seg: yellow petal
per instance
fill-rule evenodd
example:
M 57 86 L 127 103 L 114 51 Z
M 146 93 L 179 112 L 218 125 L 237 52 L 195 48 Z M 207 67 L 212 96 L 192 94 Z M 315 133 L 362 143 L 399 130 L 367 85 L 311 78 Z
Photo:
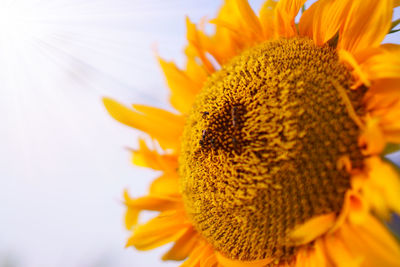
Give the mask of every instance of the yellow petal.
M 235 260 L 229 259 L 217 252 L 216 251 L 216 256 L 218 261 L 222 266 L 227 267 L 263 267 L 267 265 L 272 262 L 273 259 L 266 259 L 250 261 L 245 261 Z
M 240 28 L 237 28 L 237 25 L 236 25 L 229 21 L 225 21 L 218 18 L 214 19 L 209 21 L 209 22 L 216 25 L 217 26 L 222 27 L 229 30 L 233 36 L 234 35 L 237 36 L 239 40 L 239 37 L 241 32 Z
M 372 86 L 369 88 L 369 92 L 376 94 L 387 95 L 389 99 L 390 98 L 396 97 L 400 97 L 400 78 L 396 78 L 398 79 L 378 79 L 374 81 L 373 82 Z
M 220 25 L 219 26 L 217 22 L 216 27 L 215 34 L 210 36 L 207 35 L 203 32 L 199 31 L 199 34 L 204 50 L 212 56 L 220 66 L 215 66 L 218 68 L 227 62 L 238 53 L 239 49 L 237 39 L 232 32 L 225 27 Z M 187 47 L 184 53 L 188 54 L 188 49 L 191 47 Z
M 351 251 L 347 247 L 338 235 L 329 235 L 324 238 L 324 242 L 327 253 L 330 259 L 334 264 L 334 266 L 341 267 L 360 267 L 364 259 L 362 255 L 352 255 Z
M 221 265 L 219 264 L 215 254 L 213 251 L 209 251 L 208 256 L 204 257 L 203 258 L 200 262 L 200 267 L 207 267 L 212 266 L 217 267 L 221 267 Z
M 171 209 L 181 209 L 183 208 L 180 196 L 174 196 L 157 195 L 159 196 L 154 195 L 150 196 L 142 197 L 134 199 L 130 198 L 128 193 L 125 189 L 124 194 L 124 202 L 127 207 L 125 218 L 125 225 L 128 230 L 132 229 L 137 223 L 138 217 L 142 210 L 163 211 Z
M 287 38 L 292 37 L 297 35 L 297 31 L 294 20 L 298 13 L 300 9 L 307 0 L 280 0 L 277 5 L 275 11 L 276 9 L 275 22 L 275 27 L 277 27 L 277 35 L 281 37 L 285 37 Z
M 294 266 L 297 267 L 304 267 L 309 266 L 313 263 L 311 263 L 312 259 L 312 249 L 310 248 L 301 247 L 296 253 L 296 261 Z
M 362 63 L 361 67 L 367 75 L 369 80 L 386 79 L 400 79 L 400 45 L 391 45 L 385 45 L 381 46 L 380 53 L 375 53 L 372 55 Z
M 143 139 L 139 139 L 139 149 L 134 151 L 132 157 L 132 163 L 138 166 L 150 168 L 156 170 L 162 170 L 168 172 L 173 172 L 177 170 L 178 164 L 176 155 L 167 154 L 161 155 L 155 150 L 150 150 L 146 143 Z
M 383 131 L 386 140 L 391 143 L 400 144 L 400 120 L 397 118 L 400 118 L 400 101 L 398 101 L 396 105 L 392 108 L 387 110 L 387 111 L 384 116 L 381 117 L 381 127 Z
M 400 248 L 398 243 L 388 230 L 376 219 L 370 214 L 363 225 L 355 225 L 347 224 L 343 225 L 338 233 L 341 240 L 347 248 L 350 253 L 356 257 L 362 257 L 363 261 L 362 266 L 369 267 L 380 266 L 391 267 L 400 266 Z
M 147 133 L 152 137 L 158 140 L 160 144 L 163 148 L 169 148 L 177 150 L 179 146 L 179 141 L 183 128 L 184 120 L 178 116 L 160 109 L 141 106 L 137 106 L 143 112 L 138 112 L 130 109 L 109 98 L 104 98 L 103 101 L 105 106 L 112 117 L 122 123 Z
M 314 217 L 303 224 L 296 227 L 290 234 L 290 239 L 292 244 L 299 245 L 309 243 L 328 231 L 334 226 L 335 221 L 336 217 L 334 213 L 326 214 Z
M 233 43 L 235 50 L 229 49 L 228 50 L 231 57 L 238 54 L 242 50 L 255 44 L 263 40 L 263 33 L 261 24 L 257 16 L 256 16 L 246 0 L 226 0 L 225 3 L 216 19 L 212 20 L 211 22 L 217 24 L 217 31 L 216 36 L 218 33 L 218 29 L 226 29 L 229 33 L 223 37 L 231 41 L 228 42 L 222 39 L 223 43 L 227 43 L 231 46 Z M 220 46 L 223 44 L 215 43 L 216 46 Z M 221 63 L 225 63 L 218 61 Z
M 127 209 L 127 210 L 125 214 L 125 226 L 127 230 L 132 230 L 132 229 L 137 223 L 140 212 L 140 210 L 136 209 Z
M 322 266 L 329 267 L 333 267 L 333 266 L 327 259 L 326 253 L 323 246 L 323 240 L 320 238 L 315 241 L 313 249 L 313 253 L 310 260 L 310 264 L 309 267 L 318 267 Z
M 183 235 L 177 240 L 173 246 L 167 253 L 163 255 L 162 259 L 165 260 L 176 260 L 178 261 L 183 260 L 188 257 L 195 247 L 198 242 L 199 237 L 193 228 L 189 227 Z
M 391 209 L 400 215 L 400 178 L 398 173 L 390 163 L 383 161 L 378 157 L 370 157 L 372 158 L 366 159 L 366 163 L 368 171 L 368 175 L 370 180 L 370 185 L 374 191 L 372 194 L 380 194 L 385 201 L 386 209 Z
M 250 6 L 247 0 L 235 0 L 239 11 L 247 27 L 246 28 L 251 31 L 257 36 L 259 36 L 259 39 L 262 39 L 263 31 L 262 32 L 262 27 L 258 18 Z
M 363 130 L 359 138 L 359 145 L 362 149 L 362 153 L 365 155 L 376 155 L 381 153 L 384 149 L 386 145 L 386 141 L 382 130 L 379 125 L 379 118 L 371 118 L 369 115 L 366 119 L 366 126 Z
M 191 108 L 194 101 L 195 96 L 200 90 L 202 85 L 195 82 L 191 79 L 181 70 L 177 68 L 175 64 L 171 62 L 167 62 L 159 58 L 159 62 L 166 78 L 166 80 L 171 92 L 170 101 L 173 107 L 180 112 L 184 114 L 188 113 Z
M 213 251 L 210 245 L 204 242 L 199 242 L 197 246 L 192 252 L 189 257 L 180 267 L 206 267 L 203 262 L 213 253 Z
M 316 45 L 320 46 L 324 44 L 336 35 L 345 18 L 346 12 L 352 2 L 350 1 L 321 0 L 316 2 L 309 8 L 305 11 L 300 20 L 299 25 L 299 31 L 302 36 L 307 36 L 313 39 Z
M 189 57 L 186 63 L 186 68 L 185 72 L 187 76 L 197 84 L 203 84 L 206 80 L 208 76 L 208 74 L 204 66 L 203 66 L 196 62 L 195 58 L 191 57 Z
M 382 219 L 385 220 L 390 220 L 391 216 L 391 211 L 388 205 L 385 200 L 384 193 L 375 186 L 372 185 L 370 181 L 367 181 L 363 187 L 362 188 L 362 192 L 365 197 L 368 201 L 371 210 L 378 216 Z
M 369 207 L 364 199 L 359 193 L 359 191 L 365 183 L 367 176 L 362 173 L 358 173 L 357 175 L 353 175 L 351 179 L 352 189 L 348 190 L 345 194 L 345 199 L 340 213 L 337 217 L 333 226 L 329 231 L 328 234 L 334 233 L 345 223 L 350 220 L 353 223 L 358 224 L 363 223 L 370 210 L 369 211 Z
M 379 83 L 374 84 L 369 93 L 368 91 L 365 99 L 366 103 L 368 112 L 372 115 L 370 117 L 379 118 L 379 126 L 383 133 L 384 137 L 387 142 L 394 143 L 400 143 L 400 79 L 393 79 L 389 80 L 380 80 Z M 396 88 L 399 89 L 397 92 Z
M 263 29 L 264 34 L 264 38 L 267 39 L 272 38 L 274 35 L 275 30 L 274 25 L 275 13 L 275 9 L 278 2 L 279 1 L 273 0 L 267 0 L 265 2 L 260 10 L 259 15 L 259 20 Z
M 194 49 L 197 53 L 197 55 L 202 62 L 205 68 L 210 74 L 214 72 L 215 70 L 214 66 L 212 64 L 206 56 L 206 52 L 202 44 L 199 31 L 197 29 L 195 24 L 191 22 L 189 18 L 187 16 L 186 20 L 187 34 L 187 39 L 190 45 L 192 45 Z
M 361 194 L 357 193 L 358 192 L 353 192 L 353 193 L 350 197 L 350 202 L 348 218 L 351 223 L 354 224 L 360 224 L 364 223 L 366 218 L 368 215 L 370 211 L 366 201 Z
M 152 118 L 156 118 L 160 121 L 167 120 L 178 127 L 181 128 L 184 126 L 185 122 L 183 116 L 174 114 L 165 110 L 157 108 L 144 105 L 135 104 L 133 105 L 132 105 L 134 109 L 143 114 L 147 115 L 147 116 Z
M 179 178 L 177 174 L 170 174 L 166 173 L 168 174 L 164 174 L 153 181 L 150 187 L 150 194 L 159 195 L 168 195 L 175 196 L 180 195 L 179 188 Z
M 236 0 L 225 0 L 223 5 L 220 10 L 218 14 L 217 19 L 221 21 L 228 21 L 232 23 L 232 25 L 237 25 L 235 26 L 238 30 L 239 29 L 241 28 L 242 18 L 241 14 L 238 8 Z
M 162 213 L 158 216 L 145 224 L 140 226 L 136 228 L 132 235 L 127 242 L 126 246 L 134 246 L 139 250 L 149 250 L 177 240 L 185 233 L 190 225 L 187 221 L 182 212 L 171 211 L 167 211 Z
M 213 21 L 217 21 L 215 29 L 215 34 L 208 36 L 204 33 L 200 33 L 200 37 L 205 48 L 215 59 L 220 65 L 223 65 L 236 55 L 243 49 L 246 47 L 246 43 L 251 42 L 251 38 L 244 28 L 242 31 L 242 19 L 235 0 L 225 0 L 224 3 L 218 13 L 217 17 Z M 227 28 L 226 25 L 230 25 Z
M 338 47 L 354 53 L 358 52 L 370 47 L 378 47 L 381 43 L 390 29 L 393 10 L 393 0 L 366 1 L 364 0 L 353 0 L 349 9 L 344 24 L 340 31 Z
M 150 195 L 142 197 L 133 199 L 128 196 L 125 196 L 125 205 L 130 209 L 144 210 L 159 211 L 164 211 L 174 209 L 179 209 L 183 208 L 181 198 L 174 197 L 170 196 L 160 195 Z
M 363 84 L 367 86 L 368 88 L 371 84 L 371 83 L 368 78 L 368 75 L 362 70 L 360 65 L 356 60 L 352 54 L 345 50 L 341 49 L 338 52 L 338 53 L 340 60 L 341 61 L 348 65 L 352 71 L 356 81 L 354 85 L 353 84 L 353 88 L 356 88 Z
M 302 15 L 299 22 L 299 30 L 300 36 L 306 37 L 313 38 L 314 34 L 314 28 L 313 30 L 314 24 L 314 17 L 317 16 L 316 11 L 320 9 L 320 5 L 327 1 L 317 1 L 308 8 L 307 9 Z
M 217 260 L 213 249 L 209 244 L 205 250 L 204 250 L 200 259 L 200 267 L 204 267 L 215 266 L 216 263 L 217 265 Z

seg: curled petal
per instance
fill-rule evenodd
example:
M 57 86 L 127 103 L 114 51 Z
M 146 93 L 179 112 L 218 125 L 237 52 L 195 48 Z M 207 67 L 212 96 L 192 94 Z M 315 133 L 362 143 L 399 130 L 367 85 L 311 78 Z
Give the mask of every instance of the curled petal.
M 330 230 L 334 225 L 336 217 L 335 213 L 329 213 L 312 218 L 303 224 L 295 228 L 290 234 L 291 243 L 298 245 L 309 243 Z

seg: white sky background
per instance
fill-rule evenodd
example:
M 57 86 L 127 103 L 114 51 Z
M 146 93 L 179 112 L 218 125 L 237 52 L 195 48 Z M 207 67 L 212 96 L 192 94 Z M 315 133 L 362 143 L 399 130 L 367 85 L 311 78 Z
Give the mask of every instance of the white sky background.
M 114 121 L 109 117 L 101 103 L 101 96 L 110 96 L 126 103 L 143 103 L 167 108 L 167 92 L 161 72 L 155 59 L 152 47 L 156 43 L 161 56 L 182 62 L 182 48 L 185 43 L 185 14 L 197 22 L 203 16 L 213 17 L 221 1 L 211 0 L 146 0 L 0 0 L 0 223 L 0 267 L 11 266 L 36 267 L 120 267 L 124 266 L 143 267 L 162 265 L 159 259 L 166 247 L 148 253 L 122 248 L 129 233 L 122 228 L 124 208 L 120 203 L 123 189 L 127 187 L 134 196 L 145 194 L 148 185 L 156 173 L 131 166 L 129 153 L 123 147 L 135 147 L 138 133 Z M 392 41 L 399 43 L 399 33 L 394 35 Z M 263 0 L 251 1 L 257 8 Z M 161 266 L 178 266 L 176 262 Z

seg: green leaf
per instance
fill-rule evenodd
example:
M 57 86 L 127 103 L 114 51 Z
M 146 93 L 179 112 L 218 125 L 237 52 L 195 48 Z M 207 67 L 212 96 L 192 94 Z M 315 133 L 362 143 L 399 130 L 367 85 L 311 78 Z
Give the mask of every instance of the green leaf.
M 395 27 L 400 24 L 400 18 L 392 22 L 391 28 L 390 29 L 389 34 L 392 33 L 394 33 L 400 31 L 400 29 L 398 29 L 394 30 Z
M 305 12 L 306 8 L 305 4 L 303 4 L 303 6 L 301 8 L 301 14 L 303 14 Z
M 387 155 L 395 152 L 400 151 L 400 144 L 398 144 L 388 143 L 385 148 L 383 152 L 383 155 Z

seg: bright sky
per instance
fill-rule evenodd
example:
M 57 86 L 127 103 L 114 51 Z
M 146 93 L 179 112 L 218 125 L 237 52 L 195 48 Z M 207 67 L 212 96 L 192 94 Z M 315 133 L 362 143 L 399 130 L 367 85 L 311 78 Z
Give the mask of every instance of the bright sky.
M 156 174 L 149 171 L 134 168 L 130 163 L 130 156 L 125 147 L 136 147 L 137 132 L 117 123 L 109 117 L 101 103 L 101 96 L 111 96 L 128 104 L 136 102 L 165 107 L 167 91 L 152 48 L 156 43 L 160 53 L 170 59 L 175 58 L 182 61 L 181 50 L 184 43 L 186 13 L 197 20 L 203 15 L 216 10 L 209 0 L 204 6 L 194 8 L 194 2 L 176 0 L 162 1 L 92 0 L 0 0 L 0 120 L 2 124 L 0 136 L 0 266 L 54 267 L 95 266 L 158 266 L 162 251 L 139 253 L 131 249 L 123 249 L 129 233 L 124 230 L 122 221 L 124 209 L 120 202 L 124 188 L 129 188 L 133 195 L 139 196 L 147 191 L 147 185 Z
M 128 234 L 122 224 L 124 209 L 120 202 L 123 189 L 128 188 L 133 195 L 140 196 L 146 192 L 148 184 L 156 174 L 150 171 L 133 167 L 130 163 L 130 154 L 123 148 L 136 146 L 137 132 L 115 122 L 107 115 L 101 102 L 101 96 L 110 96 L 127 104 L 142 103 L 166 108 L 167 91 L 152 48 L 156 45 L 161 56 L 182 62 L 182 47 L 185 42 L 185 15 L 189 15 L 195 22 L 205 15 L 212 18 L 221 2 L 213 0 L 164 0 L 143 1 L 137 0 L 0 0 L 0 182 L 0 266 L 47 267 L 109 267 L 137 267 L 160 266 L 159 259 L 166 247 L 150 252 L 140 252 L 123 248 Z M 257 8 L 263 0 L 251 1 Z M 176 262 L 161 266 L 178 266 Z

